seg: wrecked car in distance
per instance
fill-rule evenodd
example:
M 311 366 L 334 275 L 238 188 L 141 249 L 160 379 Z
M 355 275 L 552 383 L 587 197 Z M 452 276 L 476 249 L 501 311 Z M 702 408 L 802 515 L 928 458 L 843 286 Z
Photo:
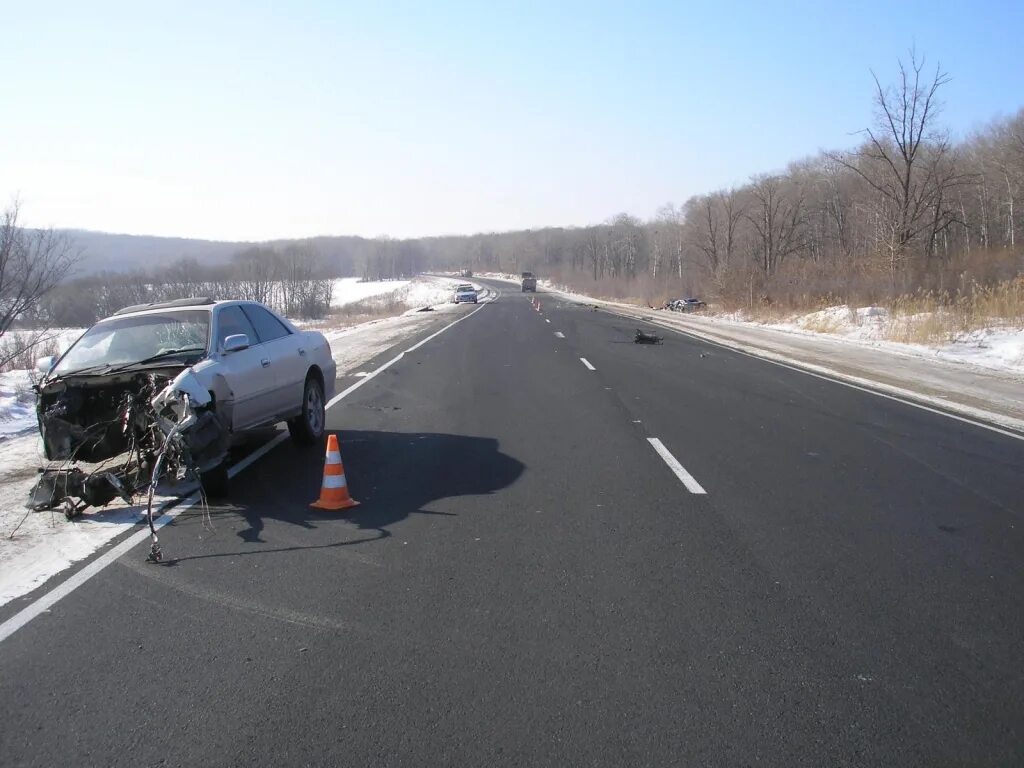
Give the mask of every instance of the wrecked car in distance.
M 36 409 L 45 457 L 52 464 L 43 470 L 27 505 L 38 510 L 63 506 L 69 518 L 89 506 L 103 506 L 118 497 L 128 500 L 155 487 L 199 480 L 209 496 L 227 493 L 227 454 L 232 434 L 285 421 L 294 440 L 301 443 L 316 443 L 325 432 L 325 405 L 334 393 L 336 369 L 327 340 L 318 332 L 300 330 L 262 304 L 249 301 L 216 301 L 200 298 L 127 307 L 91 327 L 61 357 L 40 359 Z

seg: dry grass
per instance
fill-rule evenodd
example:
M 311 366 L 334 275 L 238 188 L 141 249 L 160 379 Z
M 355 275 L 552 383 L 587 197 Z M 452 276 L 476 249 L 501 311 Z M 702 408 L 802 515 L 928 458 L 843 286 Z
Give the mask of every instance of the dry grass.
M 406 302 L 407 291 L 401 289 L 391 293 L 370 297 L 333 309 L 324 327 L 333 328 L 347 327 L 368 321 L 398 316 L 406 312 L 409 308 Z
M 895 299 L 890 310 L 890 319 L 885 336 L 891 340 L 909 343 L 932 344 L 948 342 L 962 335 L 985 328 L 1005 328 L 1024 329 L 1024 275 L 1011 280 L 1006 280 L 990 286 L 973 285 L 955 295 L 945 292 L 921 291 Z
M 882 330 L 882 337 L 892 341 L 930 345 L 947 343 L 982 328 L 1024 329 L 1024 275 L 982 284 L 971 279 L 973 272 L 965 269 L 953 283 L 956 288 L 944 290 L 920 289 L 888 299 L 880 290 L 862 290 L 840 295 L 830 290 L 813 293 L 796 290 L 804 281 L 793 279 L 789 290 L 759 293 L 756 289 L 741 298 L 739 293 L 731 299 L 721 294 L 709 313 L 735 312 L 744 319 L 764 323 L 799 322 L 804 329 L 825 334 L 841 332 L 850 323 L 856 325 L 861 322 L 853 307 L 871 305 L 888 309 L 888 321 Z M 630 283 L 621 278 L 606 278 L 595 281 L 578 273 L 565 280 L 556 280 L 569 288 L 591 296 L 643 306 L 660 307 L 666 298 L 676 298 L 684 293 L 664 284 L 642 279 Z M 849 318 L 837 313 L 805 316 L 835 306 L 851 306 Z M 997 265 L 1007 273 L 1014 265 L 999 261 Z
M 836 333 L 842 329 L 845 325 L 842 319 L 836 316 L 820 315 L 810 317 L 801 322 L 801 327 L 805 330 L 825 334 Z

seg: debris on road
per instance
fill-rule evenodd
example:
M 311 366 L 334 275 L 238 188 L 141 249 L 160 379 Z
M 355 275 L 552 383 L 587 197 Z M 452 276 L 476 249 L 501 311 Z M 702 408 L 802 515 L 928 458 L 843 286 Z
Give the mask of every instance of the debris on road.
M 634 343 L 641 344 L 663 344 L 663 337 L 650 333 L 645 332 L 639 329 L 636 329 L 634 340 Z

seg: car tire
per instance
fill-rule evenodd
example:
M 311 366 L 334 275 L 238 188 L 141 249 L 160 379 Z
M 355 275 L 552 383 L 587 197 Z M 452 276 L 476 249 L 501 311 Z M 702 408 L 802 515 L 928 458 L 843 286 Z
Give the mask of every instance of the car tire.
M 288 427 L 292 440 L 296 443 L 302 445 L 311 445 L 319 442 L 325 433 L 326 415 L 323 391 L 323 387 L 315 376 L 308 376 L 306 380 L 303 395 L 301 414 L 288 421 Z
M 229 486 L 230 482 L 228 472 L 228 463 L 226 459 L 223 462 L 206 472 L 201 473 L 200 478 L 201 484 L 203 491 L 208 498 L 217 499 L 222 499 L 227 497 L 229 493 Z

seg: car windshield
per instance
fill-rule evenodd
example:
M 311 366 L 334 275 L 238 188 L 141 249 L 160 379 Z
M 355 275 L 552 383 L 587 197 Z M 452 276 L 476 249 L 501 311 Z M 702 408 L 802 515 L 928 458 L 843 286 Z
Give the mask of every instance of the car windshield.
M 169 359 L 194 360 L 203 355 L 208 345 L 210 313 L 204 310 L 181 310 L 113 318 L 100 322 L 88 330 L 61 359 L 54 369 L 54 374 L 62 375 L 100 366 L 114 366 L 135 363 L 165 354 Z M 174 354 L 180 350 L 180 357 Z

